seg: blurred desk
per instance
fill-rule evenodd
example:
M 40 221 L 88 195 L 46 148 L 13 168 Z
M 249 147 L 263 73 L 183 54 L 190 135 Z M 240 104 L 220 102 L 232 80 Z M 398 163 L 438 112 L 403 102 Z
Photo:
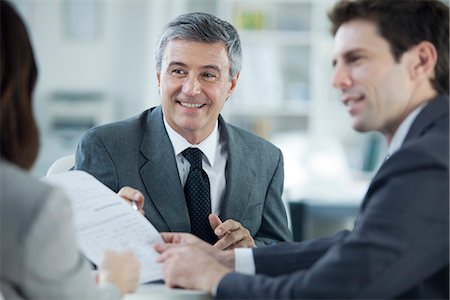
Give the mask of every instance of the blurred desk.
M 295 241 L 299 241 L 334 235 L 339 231 L 345 229 L 351 230 L 359 210 L 359 207 L 369 184 L 369 178 L 362 178 L 347 181 L 325 182 L 316 182 L 295 190 L 291 190 L 285 199 L 289 213 L 289 218 Z
M 208 300 L 212 299 L 211 295 L 206 292 L 181 289 L 172 289 L 168 287 L 161 283 L 154 283 L 150 284 L 140 285 L 138 289 L 134 294 L 128 294 L 122 299 L 127 300 Z
M 339 231 L 345 229 L 352 230 L 356 216 L 359 210 L 359 203 L 339 203 L 333 202 L 329 203 L 321 201 L 305 200 L 296 202 L 289 202 L 289 207 L 292 230 L 295 241 L 299 241 L 322 237 L 333 235 Z

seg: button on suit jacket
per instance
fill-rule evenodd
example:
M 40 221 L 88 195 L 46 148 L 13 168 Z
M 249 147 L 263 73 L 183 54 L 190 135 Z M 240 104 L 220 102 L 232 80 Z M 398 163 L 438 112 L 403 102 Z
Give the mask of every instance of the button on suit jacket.
M 125 185 L 139 190 L 145 195 L 145 215 L 158 231 L 191 232 L 188 210 L 183 189 L 178 172 L 174 150 L 164 126 L 161 105 L 150 109 L 133 118 L 114 123 L 92 128 L 83 135 L 77 148 L 75 169 L 83 170 L 93 175 L 115 192 Z M 292 236 L 288 228 L 286 213 L 281 198 L 284 177 L 283 170 L 283 158 L 280 150 L 268 142 L 243 130 L 228 124 L 219 116 L 219 131 L 227 140 L 228 159 L 226 166 L 226 189 L 220 215 L 221 220 L 232 219 L 238 221 L 249 230 L 257 245 L 271 244 L 278 241 L 292 240 Z

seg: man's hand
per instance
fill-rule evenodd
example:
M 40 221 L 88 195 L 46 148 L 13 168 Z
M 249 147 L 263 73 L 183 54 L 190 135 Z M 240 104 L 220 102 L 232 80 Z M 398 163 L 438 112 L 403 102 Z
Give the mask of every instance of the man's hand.
M 130 187 L 126 186 L 124 186 L 119 190 L 118 195 L 119 196 L 132 205 L 135 204 L 139 212 L 143 215 L 144 215 L 144 200 L 145 200 L 143 195 L 140 191 Z
M 163 263 L 163 268 L 164 280 L 169 287 L 179 287 L 206 291 L 211 292 L 213 287 L 228 273 L 231 271 L 198 246 L 200 244 L 189 244 L 187 245 L 179 245 L 166 250 L 158 258 L 156 262 Z
M 230 219 L 222 222 L 218 216 L 214 214 L 209 214 L 209 221 L 212 228 L 219 239 L 214 245 L 217 249 L 222 250 L 230 250 L 236 248 L 248 248 L 256 246 L 254 240 L 249 231 L 245 228 L 238 222 L 234 220 Z
M 178 247 L 182 245 L 195 245 L 210 255 L 215 256 L 215 252 L 218 252 L 218 250 L 210 245 L 210 244 L 202 240 L 194 235 L 190 233 L 178 233 L 164 232 L 160 234 L 165 244 L 157 244 L 153 247 L 158 253 L 162 253 L 167 250 L 174 247 Z
M 100 283 L 106 281 L 116 286 L 119 290 L 121 295 L 135 291 L 138 285 L 139 275 L 139 263 L 134 254 L 130 252 L 119 253 L 111 251 L 105 251 L 102 261 L 99 267 L 99 279 Z
M 163 232 L 162 231 L 161 236 L 165 243 L 172 244 L 178 244 L 182 245 L 187 244 L 202 243 L 208 245 L 210 245 L 204 241 L 196 236 L 190 233 L 169 232 Z
M 163 253 L 171 248 L 175 248 L 184 246 L 188 245 L 192 245 L 200 249 L 211 256 L 216 260 L 229 269 L 234 269 L 235 262 L 234 257 L 234 251 L 221 251 L 216 248 L 208 243 L 189 233 L 178 233 L 164 232 L 160 234 L 165 243 L 166 244 L 155 244 L 154 249 L 159 253 Z

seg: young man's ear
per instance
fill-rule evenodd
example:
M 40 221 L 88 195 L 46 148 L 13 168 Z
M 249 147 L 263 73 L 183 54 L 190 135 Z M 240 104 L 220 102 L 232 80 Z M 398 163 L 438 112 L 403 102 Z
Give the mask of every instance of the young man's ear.
M 435 74 L 435 68 L 437 61 L 437 52 L 435 46 L 431 43 L 427 41 L 423 41 L 418 44 L 412 49 L 414 58 L 411 67 L 411 74 L 412 78 L 416 79 L 424 75 L 428 80 L 434 78 Z

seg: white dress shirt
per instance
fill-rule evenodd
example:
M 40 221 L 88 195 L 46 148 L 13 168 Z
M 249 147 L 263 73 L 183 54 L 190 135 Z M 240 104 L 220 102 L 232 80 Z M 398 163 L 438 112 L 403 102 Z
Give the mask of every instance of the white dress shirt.
M 219 215 L 225 191 L 226 183 L 225 170 L 227 159 L 226 142 L 224 138 L 220 137 L 217 120 L 214 130 L 208 137 L 200 143 L 196 145 L 191 144 L 182 136 L 170 127 L 164 116 L 164 125 L 174 150 L 179 175 L 182 186 L 184 187 L 190 168 L 190 164 L 188 161 L 182 154 L 185 149 L 191 147 L 200 149 L 203 153 L 202 160 L 202 167 L 209 177 L 211 198 L 211 209 L 213 213 Z
M 427 104 L 428 103 L 425 103 L 415 109 L 414 111 L 410 113 L 400 125 L 394 134 L 389 145 L 386 158 L 387 159 L 395 152 L 400 149 L 412 124 L 416 117 L 423 109 Z
M 389 145 L 387 159 L 395 152 L 400 149 L 413 122 L 417 116 L 423 109 L 427 103 L 426 103 L 418 107 L 405 118 L 395 133 Z M 253 249 L 249 248 L 234 249 L 235 263 L 235 271 L 240 273 L 251 274 L 255 274 L 255 264 L 252 250 Z

